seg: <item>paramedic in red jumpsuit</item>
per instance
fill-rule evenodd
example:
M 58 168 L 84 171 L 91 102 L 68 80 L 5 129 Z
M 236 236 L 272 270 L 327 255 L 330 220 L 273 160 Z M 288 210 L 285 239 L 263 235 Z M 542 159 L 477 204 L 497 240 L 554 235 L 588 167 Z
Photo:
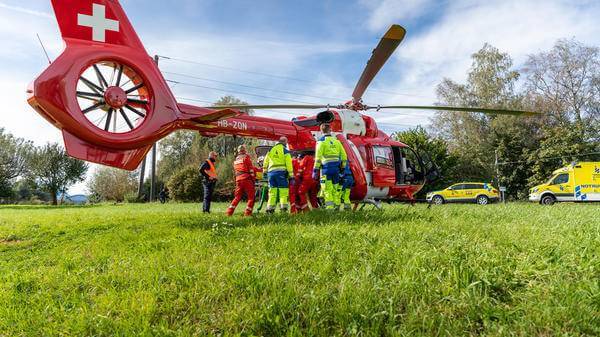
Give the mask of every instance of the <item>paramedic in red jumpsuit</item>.
M 299 163 L 297 184 L 299 184 L 298 191 L 299 199 L 297 203 L 299 212 L 305 212 L 309 210 L 308 204 L 309 200 L 313 209 L 319 208 L 318 199 L 317 197 L 318 193 L 319 183 L 312 178 L 312 174 L 314 166 L 314 156 L 310 154 L 303 154 Z
M 290 211 L 291 214 L 296 214 L 299 210 L 299 199 L 298 195 L 299 185 L 299 180 L 295 179 L 290 183 L 289 190 L 289 196 L 291 208 Z M 299 161 L 297 157 L 293 157 L 292 161 L 293 173 L 294 178 L 298 177 Z
M 238 155 L 234 162 L 234 168 L 236 183 L 234 194 L 234 198 L 226 213 L 230 217 L 234 212 L 245 193 L 248 203 L 243 215 L 247 216 L 252 215 L 255 199 L 255 176 L 256 169 L 252 163 L 251 158 L 247 153 L 245 145 L 240 145 L 238 148 Z

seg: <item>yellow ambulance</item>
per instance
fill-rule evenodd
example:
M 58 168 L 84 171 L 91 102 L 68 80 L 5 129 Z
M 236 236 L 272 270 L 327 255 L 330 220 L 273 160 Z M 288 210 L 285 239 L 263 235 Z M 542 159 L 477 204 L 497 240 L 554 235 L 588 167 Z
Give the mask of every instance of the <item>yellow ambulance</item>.
M 552 176 L 547 183 L 536 186 L 530 189 L 529 200 L 535 202 L 545 205 L 551 205 L 557 202 L 600 202 L 600 162 L 577 162 L 554 171 Z

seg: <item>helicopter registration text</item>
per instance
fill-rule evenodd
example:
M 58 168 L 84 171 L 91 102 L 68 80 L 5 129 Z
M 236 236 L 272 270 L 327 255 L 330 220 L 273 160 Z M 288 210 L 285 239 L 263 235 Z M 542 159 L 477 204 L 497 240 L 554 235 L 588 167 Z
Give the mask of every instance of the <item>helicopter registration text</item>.
M 225 120 L 221 120 L 216 123 L 220 127 L 227 128 L 231 128 L 239 130 L 247 130 L 248 126 L 246 122 L 237 121 L 235 120 L 231 121 Z

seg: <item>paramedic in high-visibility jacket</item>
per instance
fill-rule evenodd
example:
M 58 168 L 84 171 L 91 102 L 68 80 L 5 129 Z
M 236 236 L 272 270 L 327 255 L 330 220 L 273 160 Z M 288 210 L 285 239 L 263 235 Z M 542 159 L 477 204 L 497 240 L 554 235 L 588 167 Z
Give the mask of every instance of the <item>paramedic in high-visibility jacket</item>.
M 248 216 L 252 215 L 255 199 L 255 181 L 256 179 L 255 168 L 250 157 L 247 153 L 246 145 L 240 145 L 237 150 L 238 155 L 235 159 L 233 164 L 235 176 L 235 183 L 234 198 L 231 204 L 226 211 L 227 216 L 232 216 L 237 206 L 245 194 L 247 199 L 247 205 L 243 215 Z
M 356 184 L 349 164 L 347 162 L 345 168 L 341 176 L 341 202 L 344 206 L 344 210 L 351 210 L 351 203 L 350 196 L 352 187 Z
M 281 137 L 279 141 L 266 155 L 263 164 L 263 172 L 267 173 L 269 187 L 267 213 L 274 213 L 278 200 L 282 212 L 287 212 L 289 205 L 289 187 L 290 183 L 294 183 L 292 160 L 291 155 L 287 147 L 287 137 Z
M 347 155 L 341 143 L 335 136 L 331 135 L 331 129 L 330 125 L 325 123 L 320 128 L 323 135 L 318 141 L 316 145 L 315 163 L 313 173 L 313 178 L 317 181 L 320 172 L 320 182 L 324 197 L 324 203 L 325 209 L 339 209 L 341 201 L 341 194 L 340 177 L 344 170 L 347 162 Z

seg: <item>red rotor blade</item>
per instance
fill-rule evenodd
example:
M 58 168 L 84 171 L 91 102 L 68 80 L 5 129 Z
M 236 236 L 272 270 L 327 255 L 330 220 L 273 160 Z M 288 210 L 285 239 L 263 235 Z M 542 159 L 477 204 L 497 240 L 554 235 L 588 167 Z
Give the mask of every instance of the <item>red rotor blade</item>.
M 374 78 L 402 41 L 406 32 L 404 28 L 399 25 L 392 25 L 373 51 L 372 55 L 365 68 L 356 86 L 352 95 L 354 102 L 360 102 L 364 93 Z

